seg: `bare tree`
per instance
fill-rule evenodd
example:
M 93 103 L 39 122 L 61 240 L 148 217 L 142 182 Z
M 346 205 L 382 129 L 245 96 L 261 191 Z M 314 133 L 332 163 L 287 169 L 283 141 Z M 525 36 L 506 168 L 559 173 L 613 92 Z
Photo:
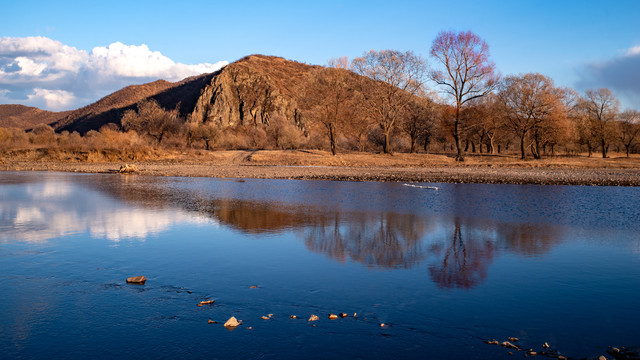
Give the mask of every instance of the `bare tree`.
M 318 124 L 325 129 L 330 144 L 330 148 L 332 155 L 336 155 L 337 149 L 337 136 L 339 131 L 343 131 L 350 123 L 354 115 L 352 111 L 353 107 L 353 101 L 355 94 L 355 89 L 349 85 L 347 78 L 354 75 L 346 70 L 340 69 L 319 68 L 310 72 L 308 81 L 305 84 L 303 91 L 302 105 L 305 110 L 305 117 L 309 118 L 313 123 Z
M 427 145 L 433 132 L 436 114 L 435 103 L 427 97 L 417 97 L 409 103 L 406 108 L 406 113 L 400 127 L 410 138 L 411 147 L 410 148 L 410 153 L 415 153 L 418 140 L 422 138 Z
M 328 67 L 340 69 L 351 70 L 351 65 L 348 57 L 346 56 L 341 56 L 343 57 L 336 58 L 332 58 L 328 60 Z
M 607 157 L 608 148 L 613 136 L 613 124 L 618 115 L 619 101 L 609 89 L 603 88 L 596 90 L 591 89 L 586 91 L 583 107 L 586 114 L 591 132 L 597 139 L 600 144 L 603 158 Z
M 552 80 L 544 75 L 532 73 L 519 76 L 510 76 L 505 79 L 498 95 L 504 109 L 503 113 L 506 127 L 520 140 L 521 159 L 525 159 L 525 141 L 530 134 L 532 138 L 532 152 L 535 158 L 539 158 L 540 154 L 539 150 L 540 140 L 546 128 L 554 126 L 552 122 L 563 108 L 561 101 L 561 93 L 555 88 Z
M 431 47 L 431 55 L 440 63 L 441 69 L 431 72 L 431 79 L 439 85 L 443 86 L 444 92 L 454 99 L 456 114 L 453 131 L 457 154 L 455 160 L 464 161 L 463 153 L 460 142 L 461 111 L 466 103 L 474 99 L 484 96 L 493 90 L 497 83 L 498 76 L 495 70 L 495 64 L 489 60 L 489 47 L 487 43 L 471 31 L 454 33 L 450 31 L 443 31 L 438 34 Z
M 127 110 L 124 114 L 121 120 L 122 127 L 126 130 L 134 130 L 138 133 L 150 136 L 156 139 L 159 145 L 166 135 L 180 130 L 181 125 L 176 111 L 168 111 L 164 109 L 154 100 L 145 100 L 137 105 L 137 111 L 133 110 Z
M 187 131 L 188 145 L 194 140 L 198 141 L 202 140 L 205 144 L 205 149 L 209 151 L 213 144 L 214 145 L 219 136 L 221 132 L 219 128 L 211 122 L 203 123 L 198 123 L 192 122 L 187 125 Z
M 353 60 L 352 66 L 354 71 L 375 81 L 376 83 L 363 82 L 362 93 L 365 99 L 370 117 L 376 121 L 384 136 L 383 151 L 388 154 L 392 152 L 390 141 L 391 133 L 413 95 L 420 95 L 423 90 L 423 79 L 426 72 L 426 65 L 424 60 L 411 52 L 401 52 L 393 50 L 386 50 L 376 51 L 372 50 L 362 56 Z
M 620 120 L 618 124 L 618 129 L 617 133 L 619 141 L 625 146 L 626 153 L 626 157 L 629 158 L 630 153 L 630 149 L 633 145 L 637 143 L 640 138 L 640 112 L 633 110 L 628 110 L 620 114 Z

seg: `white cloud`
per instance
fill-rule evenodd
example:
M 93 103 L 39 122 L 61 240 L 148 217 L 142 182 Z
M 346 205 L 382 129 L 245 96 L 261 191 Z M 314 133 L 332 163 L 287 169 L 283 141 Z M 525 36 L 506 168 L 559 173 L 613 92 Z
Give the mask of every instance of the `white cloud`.
M 631 47 L 627 52 L 627 56 L 640 55 L 640 44 L 639 46 Z
M 52 110 L 71 109 L 85 105 L 125 86 L 162 79 L 170 81 L 178 81 L 189 76 L 216 71 L 228 63 L 224 61 L 189 65 L 175 62 L 158 51 L 153 51 L 146 45 L 128 45 L 118 42 L 105 46 L 94 47 L 90 52 L 65 45 L 60 42 L 44 37 L 29 37 L 21 38 L 1 37 L 0 42 L 0 97 L 1 103 L 18 103 L 46 108 Z
M 28 102 L 31 104 L 35 104 L 40 105 L 37 107 L 43 107 L 48 109 L 57 111 L 60 110 L 68 109 L 75 99 L 73 93 L 63 90 L 52 90 L 37 88 L 35 88 L 32 94 L 27 95 Z

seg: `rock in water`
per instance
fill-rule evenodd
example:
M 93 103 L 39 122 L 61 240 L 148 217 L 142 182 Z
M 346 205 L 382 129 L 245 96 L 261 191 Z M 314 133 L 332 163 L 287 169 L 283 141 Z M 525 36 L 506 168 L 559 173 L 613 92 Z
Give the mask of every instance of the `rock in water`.
M 508 337 L 507 339 L 511 342 L 515 342 L 519 341 L 519 338 L 513 337 Z
M 226 323 L 225 321 L 224 327 L 233 329 L 241 324 L 236 318 L 232 316 Z
M 338 315 L 342 318 L 344 318 L 348 316 L 349 315 L 345 313 L 341 313 Z
M 319 320 L 319 317 L 313 314 L 312 314 L 309 319 L 308 321 L 315 321 Z
M 214 303 L 216 301 L 214 300 L 205 300 L 207 301 L 202 301 L 196 306 L 210 305 Z
M 208 322 L 208 324 L 217 324 L 217 321 L 216 321 L 209 319 Z
M 506 348 L 520 349 L 519 348 L 519 347 L 507 341 L 505 341 L 500 344 L 500 345 Z
M 338 319 L 338 315 L 334 314 L 329 314 L 329 319 L 333 320 Z
M 137 284 L 141 284 L 139 285 L 145 284 L 146 280 L 145 276 L 133 276 L 135 277 L 130 277 L 126 279 L 126 282 L 128 283 Z

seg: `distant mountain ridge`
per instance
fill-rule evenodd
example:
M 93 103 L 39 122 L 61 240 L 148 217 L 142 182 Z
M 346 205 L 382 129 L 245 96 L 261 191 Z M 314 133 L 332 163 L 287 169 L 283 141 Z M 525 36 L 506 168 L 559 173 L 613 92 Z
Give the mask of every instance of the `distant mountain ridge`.
M 60 112 L 55 112 L 43 110 L 37 108 L 21 105 L 9 104 L 7 105 L 0 105 L 0 127 L 9 128 L 17 128 L 25 130 L 32 128 L 39 124 L 48 124 L 54 122 L 70 113 L 70 111 Z

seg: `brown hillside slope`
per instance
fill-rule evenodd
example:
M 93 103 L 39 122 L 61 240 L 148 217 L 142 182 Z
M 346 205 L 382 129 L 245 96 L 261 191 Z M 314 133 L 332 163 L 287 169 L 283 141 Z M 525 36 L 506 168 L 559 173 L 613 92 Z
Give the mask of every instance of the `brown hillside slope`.
M 129 86 L 104 97 L 96 102 L 84 107 L 71 112 L 66 116 L 55 123 L 54 128 L 58 131 L 76 131 L 84 133 L 90 130 L 97 130 L 106 123 L 111 122 L 118 123 L 123 111 L 118 111 L 156 94 L 172 86 L 173 84 L 164 80 L 158 80 L 147 84 Z
M 39 124 L 48 124 L 66 116 L 71 111 L 61 112 L 54 112 L 43 110 L 33 107 L 9 104 L 10 105 L 0 105 L 0 127 L 10 128 L 29 129 Z

